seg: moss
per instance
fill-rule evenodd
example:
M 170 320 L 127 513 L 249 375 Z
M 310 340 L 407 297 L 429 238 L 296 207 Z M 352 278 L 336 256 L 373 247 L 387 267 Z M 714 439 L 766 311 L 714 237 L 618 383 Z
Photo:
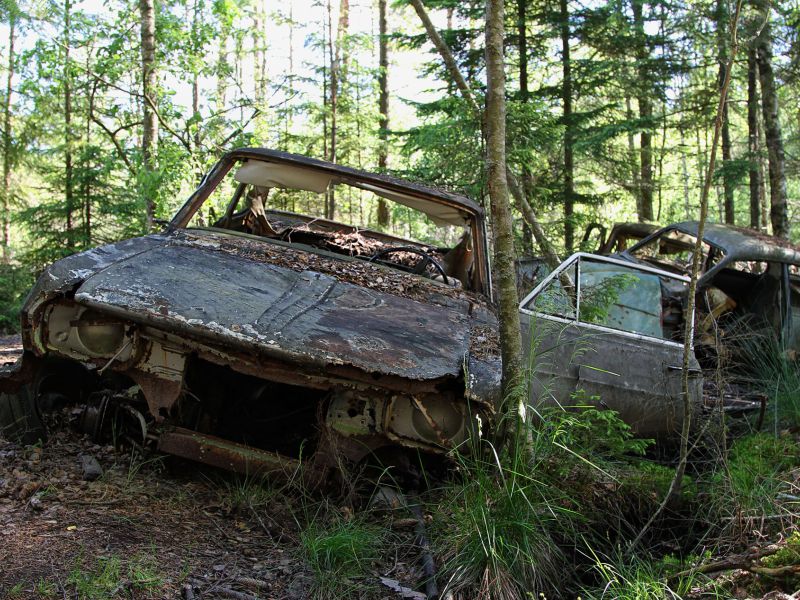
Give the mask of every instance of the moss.
M 774 568 L 786 566 L 791 566 L 800 564 L 800 532 L 795 531 L 787 539 L 785 545 L 775 554 L 762 559 L 761 564 L 767 567 Z

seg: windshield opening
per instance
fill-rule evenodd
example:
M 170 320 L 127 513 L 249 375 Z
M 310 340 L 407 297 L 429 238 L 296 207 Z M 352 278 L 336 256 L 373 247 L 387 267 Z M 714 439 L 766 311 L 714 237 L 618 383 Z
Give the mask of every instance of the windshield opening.
M 223 229 L 302 246 L 306 249 L 318 249 L 374 262 L 430 278 L 450 286 L 471 289 L 474 271 L 470 216 L 457 208 L 423 199 L 410 194 L 358 181 L 347 182 L 339 180 L 333 175 L 305 168 L 248 159 L 236 163 L 189 220 L 188 227 Z
M 697 239 L 696 236 L 673 229 L 666 231 L 649 241 L 632 249 L 630 252 L 633 257 L 670 271 L 684 274 L 690 272 Z M 719 262 L 724 256 L 721 250 L 704 241 L 701 245 L 702 253 L 701 271 L 706 271 Z

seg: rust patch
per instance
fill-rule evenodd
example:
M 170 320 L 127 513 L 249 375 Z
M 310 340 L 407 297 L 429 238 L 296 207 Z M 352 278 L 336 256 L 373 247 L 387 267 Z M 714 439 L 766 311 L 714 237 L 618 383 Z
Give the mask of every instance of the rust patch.
M 256 476 L 298 469 L 299 461 L 285 457 L 277 453 L 256 449 L 222 439 L 217 437 L 180 428 L 159 435 L 158 447 L 160 451 L 220 468 L 251 476 Z
M 259 262 L 275 264 L 299 272 L 310 270 L 334 276 L 339 280 L 352 283 L 362 287 L 427 303 L 450 306 L 449 299 L 464 300 L 474 304 L 488 305 L 483 295 L 438 284 L 422 277 L 383 267 L 361 260 L 339 259 L 259 240 L 252 240 L 242 236 L 221 235 L 206 231 L 201 235 L 186 231 L 177 233 L 173 243 L 191 244 L 196 241 L 204 248 L 209 248 Z M 208 243 L 213 239 L 213 247 Z

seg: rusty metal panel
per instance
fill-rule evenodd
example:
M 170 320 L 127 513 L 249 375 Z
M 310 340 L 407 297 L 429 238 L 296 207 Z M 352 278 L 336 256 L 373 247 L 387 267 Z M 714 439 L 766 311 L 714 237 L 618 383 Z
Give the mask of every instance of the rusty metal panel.
M 446 306 L 429 304 L 340 281 L 328 275 L 312 271 L 298 271 L 225 253 L 210 245 L 172 245 L 155 248 L 110 266 L 87 279 L 74 296 L 77 302 L 167 330 L 181 331 L 190 336 L 222 343 L 286 360 L 325 368 L 331 365 L 350 365 L 366 371 L 421 380 L 459 376 L 469 345 L 469 301 L 450 299 Z
M 177 428 L 175 430 L 163 433 L 159 436 L 158 447 L 160 451 L 220 468 L 252 476 L 291 471 L 299 467 L 299 461 L 282 456 L 277 453 L 256 449 L 219 438 L 185 429 Z

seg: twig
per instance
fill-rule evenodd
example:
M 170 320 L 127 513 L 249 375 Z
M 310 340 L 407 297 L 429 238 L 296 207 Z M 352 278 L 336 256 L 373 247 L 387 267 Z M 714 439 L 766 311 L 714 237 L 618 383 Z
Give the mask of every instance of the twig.
M 436 569 L 426 532 L 424 517 L 418 500 L 415 496 L 409 506 L 410 510 L 416 519 L 415 533 L 417 537 L 417 543 L 420 549 L 422 566 L 425 577 L 425 593 L 429 600 L 433 600 L 439 597 L 439 593 L 436 581 Z
M 697 574 L 707 574 L 736 569 L 741 569 L 753 572 L 753 568 L 758 568 L 763 569 L 767 567 L 758 567 L 753 565 L 754 562 L 762 558 L 776 554 L 782 548 L 774 544 L 747 554 L 705 564 L 682 571 L 673 575 L 667 579 L 674 580 L 684 577 Z
M 256 596 L 243 592 L 236 591 L 226 587 L 219 587 L 215 590 L 217 594 L 227 596 L 236 600 L 263 600 Z

